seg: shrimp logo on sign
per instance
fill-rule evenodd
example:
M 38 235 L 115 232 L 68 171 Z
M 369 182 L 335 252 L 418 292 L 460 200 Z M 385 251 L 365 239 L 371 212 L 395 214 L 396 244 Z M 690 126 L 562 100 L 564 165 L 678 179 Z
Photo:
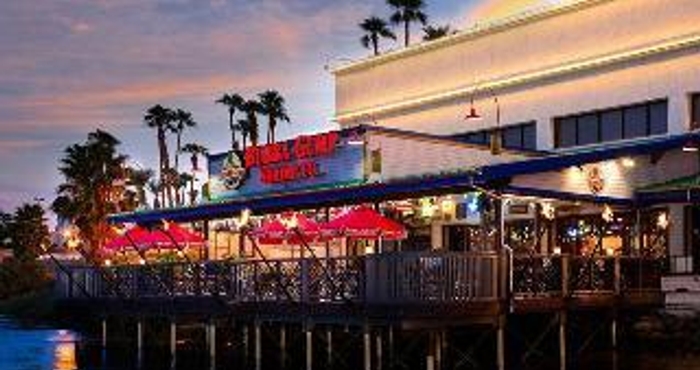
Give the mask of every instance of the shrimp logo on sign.
M 595 195 L 597 195 L 602 192 L 605 186 L 605 179 L 603 175 L 603 172 L 600 167 L 594 165 L 588 172 L 588 185 L 591 192 Z
M 227 190 L 236 190 L 242 185 L 247 174 L 247 172 L 240 155 L 235 152 L 230 152 L 224 161 L 221 174 L 222 183 Z

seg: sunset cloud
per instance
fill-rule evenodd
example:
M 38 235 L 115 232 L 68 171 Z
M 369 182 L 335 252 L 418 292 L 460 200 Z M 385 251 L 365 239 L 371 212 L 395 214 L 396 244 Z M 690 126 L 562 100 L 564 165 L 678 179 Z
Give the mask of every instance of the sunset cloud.
M 109 130 L 123 141 L 125 151 L 143 163 L 150 164 L 155 158 L 154 139 L 141 120 L 147 107 L 157 103 L 185 108 L 192 111 L 202 128 L 188 133 L 188 140 L 196 140 L 215 150 L 227 146 L 225 110 L 213 102 L 223 92 L 235 91 L 250 97 L 268 88 L 278 89 L 287 97 L 292 124 L 280 126 L 280 136 L 332 127 L 325 121 L 332 116 L 334 102 L 332 80 L 323 67 L 337 57 L 355 58 L 368 55 L 360 45 L 357 24 L 370 15 L 389 16 L 383 0 L 259 0 L 246 2 L 234 0 L 27 0 L 0 2 L 0 165 L 0 204 L 16 204 L 33 191 L 49 198 L 58 180 L 56 164 L 64 147 L 84 139 L 86 133 L 98 127 Z M 428 1 L 431 19 L 440 24 L 462 19 L 475 1 Z

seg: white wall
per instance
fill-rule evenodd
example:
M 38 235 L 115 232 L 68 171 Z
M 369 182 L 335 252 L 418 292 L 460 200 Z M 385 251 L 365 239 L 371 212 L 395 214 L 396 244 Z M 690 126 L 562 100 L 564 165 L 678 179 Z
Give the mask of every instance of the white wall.
M 370 151 L 380 149 L 382 161 L 381 181 L 387 181 L 421 175 L 438 174 L 442 172 L 463 171 L 483 166 L 490 163 L 499 163 L 525 159 L 526 155 L 515 152 L 504 152 L 498 156 L 493 156 L 488 147 L 483 147 L 414 135 L 405 135 L 379 131 L 371 133 L 368 137 L 368 144 L 367 149 Z
M 486 118 L 481 123 L 466 122 L 462 119 L 468 107 L 469 94 L 461 94 L 452 99 L 430 100 L 437 95 L 493 81 L 500 81 L 541 70 L 552 70 L 572 63 L 643 48 L 677 39 L 700 34 L 700 0 L 613 0 L 601 2 L 597 5 L 484 34 L 468 35 L 443 42 L 444 46 L 425 52 L 408 51 L 354 65 L 336 72 L 336 113 L 342 125 L 352 125 L 373 119 L 382 125 L 410 130 L 446 134 L 469 131 L 495 126 L 495 106 L 489 93 L 484 92 L 476 97 L 476 105 Z M 552 119 L 557 116 L 660 98 L 669 97 L 669 128 L 672 134 L 686 131 L 688 123 L 688 93 L 700 90 L 700 64 L 698 60 L 699 47 L 690 47 L 683 50 L 630 61 L 603 68 L 594 68 L 561 77 L 530 81 L 494 91 L 499 98 L 503 125 L 533 120 L 538 121 L 538 144 L 540 149 L 552 148 Z M 397 109 L 386 107 L 424 97 L 428 103 Z

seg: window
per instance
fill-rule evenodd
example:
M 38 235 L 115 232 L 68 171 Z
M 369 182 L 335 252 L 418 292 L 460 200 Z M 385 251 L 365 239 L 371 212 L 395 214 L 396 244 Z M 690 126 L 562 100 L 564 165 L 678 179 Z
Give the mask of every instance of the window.
M 555 147 L 562 148 L 584 145 L 663 134 L 668 131 L 668 103 L 665 99 L 645 103 L 579 114 L 565 117 L 555 118 L 554 122 L 555 138 Z
M 691 121 L 691 129 L 699 129 L 700 127 L 700 93 L 699 93 L 692 95 L 692 101 L 691 106 L 692 104 Z
M 536 126 L 536 122 L 525 123 L 505 126 L 500 129 L 503 148 L 517 150 L 536 150 L 537 145 Z M 490 138 L 495 129 L 484 130 L 454 135 L 452 137 L 467 143 L 481 145 L 490 145 Z

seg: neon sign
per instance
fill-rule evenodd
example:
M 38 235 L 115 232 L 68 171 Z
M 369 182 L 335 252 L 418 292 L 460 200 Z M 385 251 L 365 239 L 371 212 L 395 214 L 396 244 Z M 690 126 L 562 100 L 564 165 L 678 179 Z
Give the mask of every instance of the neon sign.
M 310 136 L 302 136 L 289 141 L 247 148 L 245 154 L 245 169 L 259 168 L 260 182 L 264 184 L 274 184 L 292 182 L 323 176 L 324 172 L 318 162 L 318 158 L 332 156 L 335 152 L 339 139 L 339 135 L 336 131 Z

